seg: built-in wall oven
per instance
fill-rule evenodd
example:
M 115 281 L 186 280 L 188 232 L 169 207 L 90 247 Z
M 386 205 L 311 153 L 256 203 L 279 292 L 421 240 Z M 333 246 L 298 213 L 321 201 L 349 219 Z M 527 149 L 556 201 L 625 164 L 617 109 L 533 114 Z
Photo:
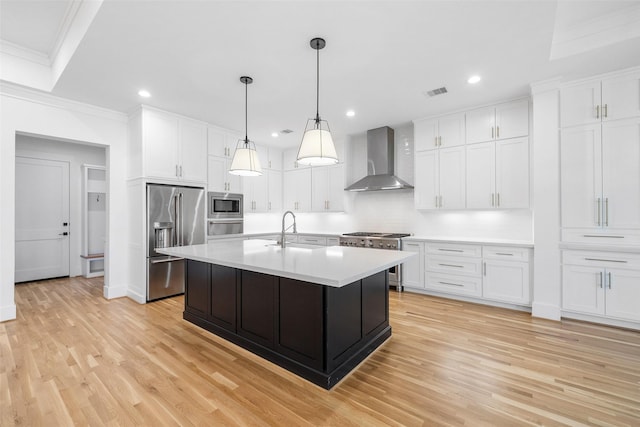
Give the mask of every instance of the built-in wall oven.
M 207 201 L 207 236 L 213 236 L 243 233 L 243 195 L 238 193 L 208 192 Z
M 375 249 L 398 250 L 402 250 L 402 238 L 411 235 L 406 233 L 390 233 L 368 232 L 357 232 L 353 233 L 345 233 L 340 238 L 340 245 Z M 401 268 L 399 264 L 388 269 L 389 282 L 389 286 L 396 289 L 398 292 L 402 292 L 402 287 Z

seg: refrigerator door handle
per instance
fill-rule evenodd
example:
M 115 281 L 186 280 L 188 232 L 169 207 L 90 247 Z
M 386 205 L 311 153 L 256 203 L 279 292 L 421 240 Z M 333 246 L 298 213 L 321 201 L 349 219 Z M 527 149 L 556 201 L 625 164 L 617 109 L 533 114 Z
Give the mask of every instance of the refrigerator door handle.
M 180 211 L 180 215 L 179 219 L 180 223 L 180 246 L 184 246 L 184 214 L 183 197 L 183 193 L 181 192 L 179 193 Z

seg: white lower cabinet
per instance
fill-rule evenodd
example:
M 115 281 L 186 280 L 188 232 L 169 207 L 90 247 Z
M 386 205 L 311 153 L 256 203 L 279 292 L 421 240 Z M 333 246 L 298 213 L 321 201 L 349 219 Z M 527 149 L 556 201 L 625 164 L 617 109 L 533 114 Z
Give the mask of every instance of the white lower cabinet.
M 419 257 L 403 263 L 403 286 L 446 294 L 470 297 L 475 299 L 527 306 L 531 305 L 531 271 L 532 249 L 524 247 L 498 246 L 463 243 L 403 241 L 403 250 L 419 253 Z
M 640 254 L 582 251 L 568 251 L 563 251 L 562 286 L 562 307 L 564 312 L 570 312 L 609 318 L 626 321 L 640 322 Z

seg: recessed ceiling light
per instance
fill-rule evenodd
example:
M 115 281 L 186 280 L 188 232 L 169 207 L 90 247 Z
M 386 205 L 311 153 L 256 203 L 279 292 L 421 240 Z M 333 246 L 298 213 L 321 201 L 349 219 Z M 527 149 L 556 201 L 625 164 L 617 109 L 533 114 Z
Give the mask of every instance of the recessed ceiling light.
M 350 110 L 346 112 L 346 116 L 351 117 L 355 116 L 355 112 L 352 110 Z
M 150 92 L 146 90 L 143 89 L 138 91 L 138 95 L 142 97 L 147 98 L 151 96 Z
M 278 132 L 274 132 L 270 135 L 273 137 L 274 137 L 274 138 L 279 136 L 279 133 Z
M 481 77 L 477 75 L 473 75 L 475 76 L 471 76 L 468 80 L 469 85 L 470 84 L 474 84 L 478 83 L 481 79 Z

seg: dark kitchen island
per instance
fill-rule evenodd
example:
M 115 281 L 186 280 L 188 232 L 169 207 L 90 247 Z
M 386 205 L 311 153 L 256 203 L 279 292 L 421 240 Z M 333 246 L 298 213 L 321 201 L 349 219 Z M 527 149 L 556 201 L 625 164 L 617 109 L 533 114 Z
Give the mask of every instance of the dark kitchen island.
M 164 249 L 165 254 L 187 258 L 184 320 L 185 319 L 256 354 L 326 389 L 333 387 L 391 335 L 388 305 L 388 268 L 400 263 L 413 254 L 396 251 L 369 251 L 365 249 L 336 247 L 310 247 L 295 244 L 283 249 L 266 240 L 233 241 Z

